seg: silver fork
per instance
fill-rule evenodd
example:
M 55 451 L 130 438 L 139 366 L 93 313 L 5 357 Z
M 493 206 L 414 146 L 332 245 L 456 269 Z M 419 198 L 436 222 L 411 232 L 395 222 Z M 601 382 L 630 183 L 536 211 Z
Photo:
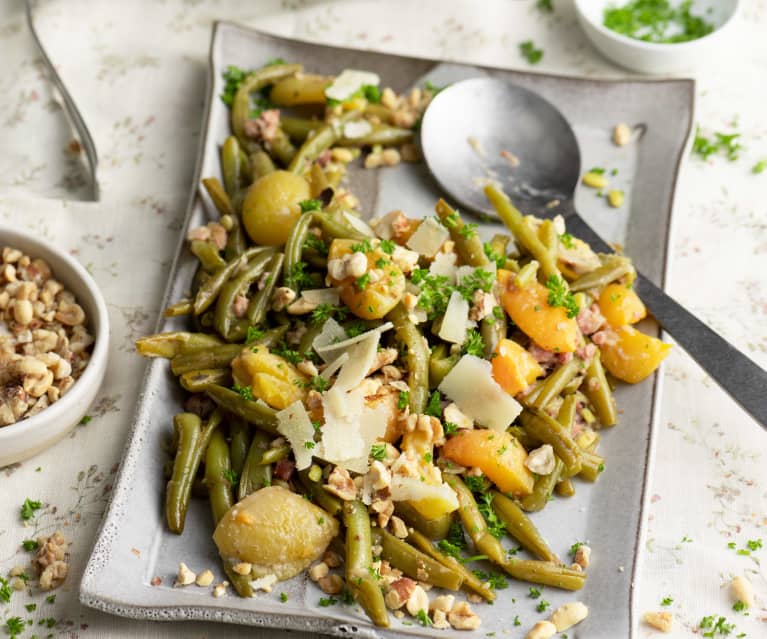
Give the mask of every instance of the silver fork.
M 76 132 L 82 146 L 85 150 L 92 188 L 91 193 L 94 201 L 98 201 L 100 197 L 99 186 L 97 178 L 98 158 L 95 144 L 82 116 L 66 87 L 46 52 L 35 28 L 33 15 L 32 0 L 25 0 L 27 22 L 32 36 L 40 53 L 49 77 L 61 96 L 65 111 Z

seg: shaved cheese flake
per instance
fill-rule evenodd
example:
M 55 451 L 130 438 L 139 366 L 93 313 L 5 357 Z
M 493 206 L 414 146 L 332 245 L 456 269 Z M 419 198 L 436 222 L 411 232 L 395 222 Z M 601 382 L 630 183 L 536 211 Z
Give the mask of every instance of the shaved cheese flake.
M 368 371 L 372 368 L 376 359 L 378 346 L 381 333 L 373 332 L 366 339 L 354 345 L 345 352 L 348 354 L 349 359 L 342 367 L 335 382 L 334 387 L 344 390 L 349 390 L 358 386 L 367 375 Z
M 427 218 L 421 222 L 417 229 L 407 241 L 406 246 L 416 252 L 429 258 L 434 257 L 444 243 L 449 237 L 449 233 L 447 229 L 433 218 Z
M 372 238 L 375 238 L 375 233 L 371 227 L 367 223 L 357 216 L 347 211 L 346 210 L 343 214 L 345 218 L 349 223 L 352 226 L 357 230 L 366 235 Z
M 456 344 L 463 344 L 466 338 L 468 316 L 470 308 L 469 304 L 458 291 L 454 291 L 451 295 L 442 320 L 439 332 L 439 337 L 448 342 Z
M 457 255 L 452 252 L 449 253 L 438 253 L 435 257 L 429 268 L 429 272 L 434 275 L 446 277 L 451 285 L 456 283 L 456 263 Z
M 301 470 L 310 466 L 314 449 L 314 429 L 311 421 L 301 401 L 299 400 L 284 409 L 276 413 L 277 425 L 277 431 L 288 440 L 293 450 L 297 469 Z M 313 444 L 309 447 L 305 446 L 307 441 Z
M 393 328 L 393 324 L 389 321 L 380 326 L 360 334 L 360 335 L 341 341 L 330 343 L 323 345 L 318 345 L 316 338 L 313 344 L 316 351 L 324 358 L 327 356 L 331 359 L 337 357 L 340 352 L 344 352 L 354 345 L 367 339 L 374 333 L 379 335 Z
M 336 359 L 329 363 L 326 367 L 320 374 L 323 379 L 328 380 L 349 360 L 349 354 L 346 352 L 344 352 Z
M 393 230 L 392 225 L 399 217 L 403 215 L 400 210 L 394 210 L 379 218 L 373 218 L 371 221 L 371 226 L 374 227 L 377 236 L 382 239 L 392 239 L 393 235 Z
M 301 292 L 301 297 L 311 304 L 320 305 L 324 304 L 331 305 L 338 305 L 340 300 L 339 293 L 337 288 L 325 288 L 323 289 L 315 289 L 305 290 Z
M 364 398 L 362 391 L 353 391 L 348 393 L 334 386 L 323 394 L 323 409 L 325 422 L 322 428 L 322 446 L 316 454 L 327 461 L 346 467 L 346 461 L 367 458 L 367 452 L 359 427 L 360 418 L 363 412 Z
M 343 101 L 353 96 L 364 85 L 369 85 L 378 86 L 381 80 L 377 74 L 370 72 L 351 69 L 344 69 L 325 90 L 326 97 L 336 100 Z
M 344 137 L 352 139 L 363 137 L 372 131 L 372 125 L 366 120 L 359 120 L 346 123 L 343 131 Z
M 322 355 L 323 348 L 333 344 L 341 343 L 348 338 L 346 331 L 333 318 L 329 318 L 325 322 L 320 333 L 313 340 L 312 345 L 315 351 L 322 357 L 324 361 L 328 362 L 334 359 L 339 354 L 335 353 L 327 357 Z
M 422 481 L 418 478 L 404 476 L 396 474 L 392 476 L 391 491 L 391 497 L 393 501 L 409 501 L 436 500 L 445 501 L 446 511 L 457 510 L 459 506 L 456 494 L 449 486 L 443 483 L 436 485 L 427 483 Z
M 489 361 L 468 354 L 463 356 L 443 380 L 438 387 L 465 414 L 481 425 L 496 431 L 504 431 L 520 413 L 523 408 L 492 378 L 492 367 Z

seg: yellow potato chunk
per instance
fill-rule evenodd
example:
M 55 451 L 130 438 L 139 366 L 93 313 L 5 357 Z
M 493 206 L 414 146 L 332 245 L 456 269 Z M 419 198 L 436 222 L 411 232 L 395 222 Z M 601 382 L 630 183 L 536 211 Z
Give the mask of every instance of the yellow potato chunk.
M 302 177 L 286 171 L 278 170 L 263 176 L 250 186 L 243 201 L 242 210 L 243 224 L 248 235 L 256 244 L 277 246 L 285 243 L 294 224 L 301 214 L 300 202 L 311 198 L 308 182 Z
M 232 361 L 233 378 L 237 385 L 251 388 L 254 399 L 261 399 L 274 408 L 281 410 L 298 400 L 302 400 L 306 393 L 306 385 L 308 378 L 297 370 L 294 366 L 281 357 L 272 353 L 264 346 L 258 345 L 251 348 L 244 349 L 239 356 Z
M 330 542 L 339 532 L 339 523 L 324 510 L 298 495 L 277 485 L 260 489 L 236 504 L 224 515 L 213 534 L 213 539 L 223 559 L 232 563 L 247 562 L 253 565 L 251 574 L 254 578 L 274 574 L 281 580 L 288 579 L 300 573 L 323 554 Z
M 633 289 L 619 284 L 610 284 L 603 289 L 599 297 L 598 304 L 601 312 L 611 326 L 617 327 L 636 323 L 647 316 L 646 307 Z
M 629 383 L 637 383 L 652 374 L 669 353 L 671 345 L 660 340 L 644 334 L 629 326 L 624 326 L 611 331 L 607 331 L 605 341 L 599 345 L 602 363 L 613 376 Z
M 544 372 L 540 365 L 530 353 L 519 344 L 509 339 L 501 339 L 496 347 L 495 356 L 491 361 L 494 380 L 507 392 L 513 396 L 528 387 L 537 377 L 542 376 Z

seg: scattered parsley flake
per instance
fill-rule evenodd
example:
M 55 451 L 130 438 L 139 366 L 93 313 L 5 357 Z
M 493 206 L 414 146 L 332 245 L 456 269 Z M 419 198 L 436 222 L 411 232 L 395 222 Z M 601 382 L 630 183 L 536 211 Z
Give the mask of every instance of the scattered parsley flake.
M 250 401 L 254 400 L 251 386 L 240 386 L 236 384 L 232 386 L 232 390 L 239 394 L 243 399 Z
M 686 535 L 681 539 L 681 543 L 691 543 L 694 541 Z
M 17 616 L 6 618 L 6 631 L 9 636 L 13 639 L 23 632 L 25 628 L 25 624 L 21 617 Z
M 425 409 L 424 414 L 435 417 L 439 418 L 441 415 L 441 396 L 440 391 L 436 390 L 432 392 L 429 398 L 427 405 Z
M 322 208 L 322 202 L 318 199 L 307 199 L 299 202 L 299 206 L 302 213 L 313 211 L 320 211 Z
M 361 92 L 364 97 L 368 102 L 373 103 L 379 103 L 381 100 L 381 92 L 378 86 L 368 84 L 364 84 L 361 88 Z
M 304 247 L 306 248 L 315 250 L 318 253 L 323 256 L 327 256 L 329 251 L 329 247 L 327 243 L 322 239 L 316 235 L 312 233 L 308 233 L 304 243 Z
M 756 551 L 762 548 L 762 540 L 760 539 L 757 539 L 753 540 L 748 540 L 746 546 L 752 551 Z
M 247 330 L 246 337 L 246 344 L 250 344 L 258 340 L 262 339 L 265 333 L 264 331 L 258 329 L 253 326 L 249 326 Z
M 767 159 L 762 159 L 753 166 L 751 170 L 753 174 L 760 174 L 767 169 Z
M 692 0 L 672 4 L 669 0 L 632 0 L 621 6 L 609 5 L 603 11 L 603 25 L 619 34 L 630 38 L 647 42 L 670 44 L 695 40 L 707 35 L 714 30 L 714 25 L 703 18 L 691 13 Z
M 23 540 L 21 544 L 24 550 L 29 552 L 37 550 L 39 547 L 39 543 L 35 540 Z
M 285 64 L 285 60 L 283 58 L 279 57 L 275 57 L 267 61 L 264 66 L 273 66 Z
M 519 44 L 519 49 L 522 56 L 531 64 L 537 64 L 543 58 L 543 50 L 536 48 L 534 43 L 532 40 L 528 40 Z
M 370 273 L 366 273 L 356 279 L 356 286 L 359 291 L 364 291 L 368 286 L 370 282 Z
M 83 425 L 87 425 L 93 419 L 92 416 L 88 415 L 84 415 L 80 421 L 79 424 Z
M 486 520 L 488 528 L 488 532 L 495 537 L 499 539 L 507 532 L 505 524 L 499 519 L 492 507 L 493 495 L 490 493 L 484 493 L 478 503 L 478 507 L 480 512 Z
M 398 410 L 405 410 L 409 404 L 410 400 L 410 391 L 400 391 L 398 399 Z
M 20 509 L 20 516 L 23 521 L 27 521 L 31 519 L 36 511 L 42 508 L 42 504 L 40 501 L 32 500 L 26 498 L 23 504 Z
M 569 551 L 569 555 L 573 557 L 575 556 L 577 552 L 580 547 L 584 546 L 584 542 L 576 542 L 570 547 Z
M 466 485 L 473 493 L 477 493 L 484 494 L 486 490 L 487 486 L 484 475 L 471 475 L 464 477 L 464 481 Z
M 432 620 L 429 618 L 428 614 L 425 610 L 421 609 L 415 616 L 415 617 L 422 626 L 427 627 L 432 626 Z
M 723 152 L 729 161 L 734 161 L 739 158 L 740 152 L 743 148 L 739 141 L 740 133 L 735 133 L 727 134 L 719 132 L 714 132 L 714 138 L 709 138 L 702 134 L 700 126 L 697 126 L 694 140 L 692 148 L 692 153 L 697 155 L 706 160 L 711 156 Z
M 232 469 L 225 469 L 222 473 L 223 477 L 232 485 L 237 484 L 239 480 L 239 476 L 237 472 Z
M 492 262 L 496 263 L 497 268 L 504 268 L 506 264 L 506 257 L 503 255 L 496 252 L 493 248 L 491 243 L 485 242 L 483 245 L 483 250 L 487 258 Z
M 539 612 L 543 612 L 550 606 L 550 602 L 549 602 L 545 600 L 541 599 L 537 605 L 535 609 Z
M 329 596 L 331 597 L 323 597 L 319 599 L 318 605 L 321 607 L 328 607 L 337 603 L 337 599 L 333 598 L 335 597 Z
M 314 283 L 310 274 L 306 272 L 308 265 L 304 261 L 300 261 L 292 265 L 289 272 L 284 278 L 284 285 L 296 291 L 302 288 L 312 287 Z
M 606 169 L 602 167 L 594 167 L 590 169 L 589 173 L 591 173 L 599 175 L 604 175 L 606 171 Z
M 703 633 L 702 636 L 708 638 L 712 638 L 718 635 L 723 636 L 729 635 L 735 627 L 735 624 L 729 624 L 724 616 L 720 616 L 716 618 L 713 616 L 707 616 L 702 618 L 699 624 L 699 628 L 708 631 Z
M 434 94 L 435 95 L 445 89 L 447 85 L 442 86 L 434 85 L 431 81 L 427 80 L 424 84 L 424 89 Z
M 234 65 L 229 65 L 222 75 L 225 82 L 224 92 L 219 96 L 223 103 L 228 106 L 232 106 L 233 100 L 241 82 L 245 79 L 249 72 L 239 68 Z
M 537 0 L 536 4 L 536 8 L 542 12 L 553 13 L 554 11 L 553 0 Z
M 462 353 L 472 355 L 480 358 L 484 358 L 485 344 L 480 332 L 474 329 L 467 330 L 467 337 L 462 347 Z
M 479 578 L 483 583 L 487 583 L 492 590 L 500 590 L 508 588 L 508 582 L 503 575 L 496 573 L 489 573 L 479 570 L 474 570 L 473 574 Z
M 469 223 L 462 226 L 459 232 L 461 236 L 467 239 L 472 239 L 477 236 L 477 232 L 478 224 L 474 223 Z
M 740 600 L 738 600 L 733 604 L 732 609 L 737 612 L 742 612 L 748 609 L 748 605 L 744 602 Z
M 377 443 L 372 445 L 370 453 L 370 457 L 375 460 L 379 461 L 383 461 L 386 457 L 386 452 L 387 452 L 385 443 Z
M 458 425 L 452 422 L 445 422 L 444 425 L 444 431 L 445 435 L 449 435 L 447 436 L 454 435 L 458 430 Z
M 379 248 L 385 253 L 389 255 L 393 254 L 396 246 L 394 241 L 385 239 L 380 242 Z
M 314 441 L 308 440 L 304 442 L 304 447 L 307 449 L 314 449 L 316 445 Z
M 541 590 L 539 588 L 535 587 L 530 587 L 528 596 L 533 599 L 537 599 L 539 598 L 541 594 Z
M 352 245 L 351 249 L 353 253 L 354 252 L 368 253 L 368 252 L 372 251 L 372 246 L 370 240 L 366 238 L 361 242 L 357 244 Z
M 668 596 L 663 598 L 661 602 L 661 606 L 670 606 L 673 602 L 674 601 L 672 597 Z
M 578 315 L 580 309 L 573 295 L 569 290 L 565 280 L 558 275 L 550 274 L 546 282 L 546 286 L 549 291 L 547 301 L 551 307 L 563 307 L 567 312 L 567 317 L 572 319 Z
M 288 601 L 288 596 L 285 592 L 281 592 L 279 597 L 281 602 L 284 603 Z
M 564 233 L 559 235 L 559 239 L 562 244 L 566 248 L 570 249 L 574 248 L 574 239 L 571 233 Z
M 0 601 L 7 603 L 9 603 L 13 592 L 12 588 L 9 583 L 8 580 L 0 576 Z
M 521 622 L 518 615 L 516 615 L 513 621 L 513 625 L 516 626 L 520 626 L 521 624 Z

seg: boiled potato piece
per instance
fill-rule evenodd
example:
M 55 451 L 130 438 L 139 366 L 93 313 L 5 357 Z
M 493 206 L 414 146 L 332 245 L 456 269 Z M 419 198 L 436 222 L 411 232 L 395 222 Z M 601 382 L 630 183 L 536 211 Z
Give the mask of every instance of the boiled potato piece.
M 260 245 L 280 245 L 285 243 L 295 222 L 301 216 L 300 202 L 311 198 L 308 182 L 302 177 L 286 171 L 278 170 L 263 176 L 250 186 L 243 201 L 242 215 L 245 229 L 251 240 Z
M 536 281 L 522 288 L 514 286 L 514 273 L 500 268 L 497 273 L 497 277 L 501 293 L 501 302 L 504 309 L 519 328 L 544 350 L 560 353 L 574 352 L 578 342 L 578 327 L 575 318 L 567 318 L 567 311 L 562 307 L 553 307 L 548 304 L 549 289 Z
M 239 386 L 246 386 L 251 388 L 254 399 L 261 399 L 274 408 L 281 410 L 298 400 L 302 400 L 306 394 L 306 389 L 308 377 L 304 375 L 282 357 L 271 353 L 265 346 L 257 345 L 243 350 L 239 356 L 233 360 L 231 364 L 235 383 Z
M 369 320 L 383 318 L 400 300 L 404 294 L 406 283 L 405 277 L 400 268 L 392 261 L 391 256 L 385 253 L 378 247 L 373 247 L 371 242 L 366 243 L 345 239 L 335 239 L 331 244 L 328 257 L 329 267 L 333 286 L 339 288 L 339 296 L 355 316 Z M 332 278 L 330 261 L 343 260 L 345 256 L 350 256 L 355 252 L 353 247 L 364 247 L 370 250 L 356 251 L 367 259 L 367 266 L 365 272 L 359 275 L 353 274 L 338 279 Z
M 532 355 L 520 345 L 509 339 L 501 339 L 496 347 L 495 354 L 491 362 L 494 379 L 506 392 L 513 396 L 526 388 L 538 377 L 543 375 L 544 371 Z
M 527 458 L 527 453 L 518 441 L 508 433 L 482 429 L 462 430 L 447 441 L 441 450 L 441 456 L 457 464 L 468 468 L 477 467 L 504 493 L 510 493 L 519 497 L 528 495 L 532 492 L 534 480 L 533 475 L 524 463 Z
M 251 575 L 255 578 L 273 574 L 281 580 L 288 579 L 300 573 L 323 554 L 330 542 L 339 532 L 339 522 L 325 511 L 297 494 L 277 485 L 260 489 L 236 504 L 224 515 L 213 534 L 214 541 L 223 559 L 233 563 L 245 562 L 253 564 Z
M 647 316 L 646 307 L 633 289 L 620 284 L 610 284 L 603 289 L 599 297 L 598 304 L 601 312 L 611 326 L 616 327 L 636 323 Z
M 644 334 L 629 326 L 623 326 L 611 331 L 605 331 L 606 335 L 604 342 L 599 344 L 602 363 L 613 376 L 629 383 L 636 383 L 651 375 L 668 355 L 671 345 Z

